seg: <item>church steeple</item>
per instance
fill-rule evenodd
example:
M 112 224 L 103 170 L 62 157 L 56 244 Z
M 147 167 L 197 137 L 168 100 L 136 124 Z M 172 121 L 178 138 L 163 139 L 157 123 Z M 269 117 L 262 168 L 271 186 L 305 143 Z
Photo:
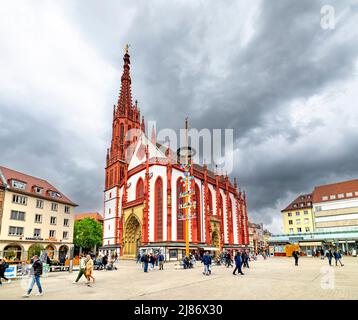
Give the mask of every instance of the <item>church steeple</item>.
M 128 49 L 129 45 L 127 44 L 125 48 L 125 53 L 123 59 L 124 63 L 123 68 L 123 72 L 121 78 L 121 86 L 120 93 L 118 101 L 118 107 L 120 115 L 124 115 L 128 116 L 131 114 L 132 104 L 131 86 L 130 65 L 130 56 L 128 52 Z
M 128 163 L 127 154 L 128 156 L 127 148 L 131 145 L 136 142 L 138 138 L 138 134 L 133 132 L 132 129 L 137 129 L 139 131 L 144 129 L 144 117 L 141 122 L 140 113 L 137 100 L 136 100 L 134 105 L 132 105 L 131 80 L 130 71 L 130 56 L 128 52 L 129 45 L 126 45 L 123 59 L 124 63 L 123 68 L 123 72 L 121 78 L 121 87 L 119 96 L 117 106 L 114 106 L 113 114 L 112 137 L 111 146 L 107 155 L 106 178 L 106 189 L 120 184 L 123 179 L 125 171 L 125 163 Z

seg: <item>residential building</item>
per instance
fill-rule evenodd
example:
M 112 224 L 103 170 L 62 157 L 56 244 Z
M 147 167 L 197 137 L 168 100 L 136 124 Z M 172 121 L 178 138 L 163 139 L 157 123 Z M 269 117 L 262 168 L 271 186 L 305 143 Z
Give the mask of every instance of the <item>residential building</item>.
M 58 259 L 61 255 L 67 255 L 73 246 L 74 209 L 77 205 L 56 188 L 44 179 L 38 178 L 4 167 L 0 166 L 0 256 L 9 257 L 20 260 L 25 260 L 29 258 L 27 254 L 30 247 L 35 244 L 40 244 L 47 250 L 49 257 Z
M 312 207 L 313 207 L 313 197 L 312 193 L 308 194 L 304 194 L 300 195 L 285 208 L 281 211 L 283 220 L 284 232 L 287 234 L 293 234 L 310 233 L 314 231 L 314 223 Z

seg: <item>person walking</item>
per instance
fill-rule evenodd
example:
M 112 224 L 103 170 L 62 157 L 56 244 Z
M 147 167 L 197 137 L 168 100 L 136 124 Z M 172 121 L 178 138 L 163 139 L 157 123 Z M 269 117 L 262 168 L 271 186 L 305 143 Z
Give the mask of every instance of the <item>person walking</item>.
M 95 277 L 93 275 L 93 269 L 94 265 L 93 261 L 91 257 L 92 256 L 88 254 L 86 257 L 85 273 L 84 273 L 87 280 L 87 286 L 90 286 L 90 281 L 92 278 L 94 284 L 95 280 Z
M 344 265 L 341 260 L 342 256 L 339 250 L 337 250 L 334 252 L 335 264 L 337 267 L 338 263 L 339 262 L 341 266 L 345 266 Z
M 155 269 L 154 268 L 155 258 L 153 254 L 151 252 L 150 254 L 149 261 L 151 270 Z
M 231 256 L 230 252 L 227 252 L 226 257 L 226 266 L 227 268 L 231 266 L 232 266 L 232 265 L 231 261 L 232 263 Z
M 245 249 L 242 253 L 241 256 L 243 267 L 249 268 L 249 262 L 248 264 L 249 257 Z
M 326 255 L 328 259 L 329 265 L 332 266 L 332 260 L 333 256 L 332 251 L 330 248 L 328 251 L 327 249 Z
M 323 261 L 325 256 L 323 248 L 321 248 L 320 251 L 321 258 Z
M 75 281 L 73 281 L 74 284 L 78 283 L 78 282 L 83 275 L 84 275 L 86 268 L 86 261 L 87 263 L 86 257 L 82 254 L 80 254 L 79 257 L 80 258 L 79 263 L 79 272 L 77 277 Z
M 242 271 L 242 260 L 241 253 L 239 252 L 237 252 L 234 259 L 235 261 L 235 268 L 233 272 L 233 275 L 236 275 L 236 271 L 238 271 L 238 274 L 244 275 L 244 273 Z
M 142 257 L 140 253 L 138 253 L 136 261 L 137 264 L 141 262 L 141 259 Z
M 160 252 L 158 255 L 157 259 L 159 264 L 159 270 L 163 270 L 164 260 L 164 255 Z
M 209 276 L 207 275 L 211 274 L 210 268 L 211 260 L 212 260 L 210 255 L 209 254 L 208 250 L 203 257 L 202 262 L 204 265 L 204 270 L 203 274 Z
M 148 254 L 144 253 L 141 259 L 143 260 L 141 260 L 143 263 L 143 268 L 145 273 L 149 272 L 148 271 L 148 268 L 149 258 Z
M 30 271 L 31 279 L 30 285 L 28 289 L 27 293 L 24 294 L 23 297 L 29 297 L 32 290 L 36 282 L 39 292 L 35 295 L 39 296 L 43 296 L 43 292 L 40 281 L 40 276 L 42 275 L 43 271 L 43 266 L 41 261 L 39 260 L 37 255 L 34 255 L 32 259 L 33 263 Z
M 292 255 L 294 258 L 295 262 L 295 266 L 298 266 L 299 252 L 297 251 L 293 251 Z
M 9 284 L 12 281 L 4 276 L 6 275 L 4 275 L 6 270 L 9 266 L 10 265 L 6 262 L 5 258 L 1 258 L 0 261 L 1 262 L 0 265 L 0 285 L 2 285 L 1 278 L 5 279 Z

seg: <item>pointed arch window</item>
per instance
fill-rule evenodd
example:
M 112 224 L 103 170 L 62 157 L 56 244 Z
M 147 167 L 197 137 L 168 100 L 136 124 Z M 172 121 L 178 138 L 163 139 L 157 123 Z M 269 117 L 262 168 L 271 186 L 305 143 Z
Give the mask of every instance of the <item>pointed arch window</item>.
M 124 137 L 124 125 L 122 122 L 120 125 L 120 143 L 123 143 Z
M 155 241 L 162 241 L 163 239 L 163 183 L 161 177 L 158 177 L 155 183 L 155 231 L 154 229 L 155 236 L 154 234 Z
M 177 240 L 179 241 L 183 241 L 184 239 L 184 228 L 185 222 L 186 221 L 182 220 L 181 214 L 182 215 L 184 210 L 180 209 L 180 203 L 181 205 L 184 201 L 184 198 L 180 198 L 180 194 L 183 190 L 183 183 L 182 178 L 179 178 L 177 181 L 176 185 L 177 195 Z
M 136 199 L 138 199 L 143 198 L 144 194 L 144 185 L 143 180 L 144 179 L 140 178 L 137 183 L 136 188 Z

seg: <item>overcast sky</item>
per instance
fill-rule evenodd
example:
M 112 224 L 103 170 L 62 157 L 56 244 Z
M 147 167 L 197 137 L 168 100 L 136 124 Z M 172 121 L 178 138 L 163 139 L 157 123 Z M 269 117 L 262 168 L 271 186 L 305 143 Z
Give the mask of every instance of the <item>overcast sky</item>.
M 190 126 L 197 128 L 233 128 L 235 140 L 235 167 L 231 177 L 238 176 L 240 187 L 247 191 L 250 219 L 255 222 L 262 222 L 274 233 L 282 232 L 281 210 L 299 194 L 312 191 L 314 186 L 358 177 L 358 1 L 273 0 L 269 1 L 174 1 L 64 0 L 58 1 L 22 0 L 0 0 L 0 164 L 48 180 L 79 205 L 78 211 L 102 211 L 106 149 L 110 146 L 113 104 L 118 101 L 124 43 L 130 43 L 132 92 L 147 120 L 156 120 L 159 128 L 180 128 L 186 115 L 190 115 Z M 335 29 L 321 28 L 321 7 L 326 4 L 334 5 L 335 13 Z

